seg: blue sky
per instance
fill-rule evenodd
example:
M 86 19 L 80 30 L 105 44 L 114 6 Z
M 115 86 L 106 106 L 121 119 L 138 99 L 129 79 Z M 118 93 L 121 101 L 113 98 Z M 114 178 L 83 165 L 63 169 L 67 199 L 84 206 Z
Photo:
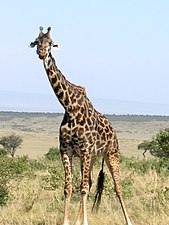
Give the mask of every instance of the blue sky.
M 111 0 L 84 0 L 86 1 L 75 0 L 69 1 L 35 0 L 24 1 L 18 0 L 13 1 L 7 0 L 1 3 L 0 12 L 0 28 L 1 26 L 0 47 L 1 51 L 0 58 L 0 65 L 1 69 L 0 80 L 0 91 L 4 91 L 37 94 L 53 94 L 45 73 L 42 62 L 37 56 L 35 50 L 28 47 L 29 43 L 37 37 L 41 24 L 45 30 L 48 26 L 52 27 L 51 35 L 53 40 L 58 43 L 60 47 L 60 51 L 52 51 L 54 56 L 60 69 L 70 81 L 82 86 L 86 87 L 89 98 L 102 99 L 112 99 L 114 100 L 169 104 L 169 6 L 169 1 L 165 0 L 121 0 L 117 1 Z

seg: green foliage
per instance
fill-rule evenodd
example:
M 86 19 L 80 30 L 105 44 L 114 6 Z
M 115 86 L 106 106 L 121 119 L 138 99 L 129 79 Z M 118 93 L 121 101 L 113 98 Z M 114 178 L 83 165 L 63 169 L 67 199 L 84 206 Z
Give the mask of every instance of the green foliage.
M 133 181 L 131 177 L 129 176 L 125 178 L 121 183 L 123 192 L 122 193 L 124 198 L 129 198 L 134 195 L 132 193 L 133 188 L 132 190 L 133 185 Z
M 54 166 L 50 166 L 48 167 L 48 171 L 50 175 L 51 176 L 46 176 L 43 178 L 48 184 L 50 189 L 55 190 L 61 187 L 62 186 L 63 188 L 64 184 L 64 174 L 63 167 Z
M 166 128 L 162 130 L 154 137 L 153 137 L 151 141 L 144 141 L 140 144 L 138 145 L 138 149 L 143 149 L 144 151 L 143 155 L 146 151 L 150 151 L 150 152 L 153 156 L 161 158 L 162 157 L 168 157 L 169 159 L 169 128 Z
M 46 168 L 46 167 L 45 163 L 40 161 L 34 160 L 29 159 L 28 156 L 24 156 L 16 158 L 11 158 L 4 156 L 5 157 L 1 157 L 0 170 L 0 204 L 1 206 L 5 205 L 8 199 L 8 195 L 10 188 L 10 182 L 11 180 L 20 179 L 24 176 L 28 176 L 30 177 L 34 176 L 35 169 L 36 170 L 41 170 Z
M 0 148 L 0 157 L 7 156 L 8 153 L 6 149 L 4 148 Z
M 43 184 L 44 189 L 53 190 L 59 189 L 62 187 L 63 189 L 65 180 L 63 165 L 62 167 L 62 162 L 58 163 L 57 161 L 57 164 L 53 166 L 54 165 L 49 165 L 48 168 L 48 173 L 51 175 L 43 176 L 42 178 Z M 72 198 L 77 201 L 78 195 L 77 193 L 81 192 L 80 191 L 81 176 L 79 168 L 72 166 Z
M 53 147 L 49 149 L 48 153 L 45 154 L 45 158 L 52 161 L 59 160 L 61 160 L 60 156 L 60 152 L 58 148 L 54 147 Z
M 122 165 L 121 166 L 128 169 L 128 170 L 133 171 L 137 173 L 142 175 L 146 174 L 149 170 L 153 169 L 154 170 L 159 174 L 161 173 L 166 176 L 168 176 L 169 174 L 169 158 L 164 158 L 166 157 L 160 158 L 153 158 L 145 160 L 146 159 L 139 160 L 141 159 L 132 158 L 128 158 L 121 155 L 120 160 Z
M 45 161 L 40 159 L 39 160 L 33 159 L 29 159 L 29 166 L 31 169 L 31 170 L 35 171 L 36 170 L 40 171 L 41 170 L 45 170 L 47 167 L 47 165 Z
M 130 175 L 126 177 L 119 183 L 121 183 L 122 189 L 123 193 L 122 191 L 123 197 L 124 199 L 129 198 L 132 196 L 133 185 L 133 181 Z M 111 199 L 114 194 L 116 197 L 116 194 L 113 180 L 111 176 L 109 175 L 111 174 L 105 174 L 105 180 L 104 185 L 103 194 L 109 197 L 109 199 L 110 197 Z
M 14 177 L 15 173 L 14 167 L 13 166 L 13 162 L 11 160 L 13 159 L 6 157 L 1 157 L 0 170 L 0 204 L 1 206 L 5 205 L 8 199 L 8 192 L 9 194 L 8 185 L 9 181 Z
M 154 142 L 154 146 L 152 154 L 155 156 L 160 157 L 169 157 L 169 128 L 167 128 L 165 129 L 160 131 L 156 136 Z
M 5 136 L 0 138 L 0 145 L 2 145 L 13 158 L 15 154 L 17 148 L 22 144 L 23 140 L 19 135 L 11 134 L 12 135 Z
M 6 184 L 4 183 L 2 184 L 0 184 L 0 206 L 2 206 L 6 205 L 7 199 L 8 201 L 9 193 L 9 192 Z

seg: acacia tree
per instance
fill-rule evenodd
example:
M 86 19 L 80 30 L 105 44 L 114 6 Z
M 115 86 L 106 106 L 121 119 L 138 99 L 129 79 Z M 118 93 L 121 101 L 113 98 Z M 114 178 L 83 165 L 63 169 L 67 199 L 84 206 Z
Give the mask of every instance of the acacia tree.
M 144 159 L 145 157 L 145 155 L 148 150 L 151 154 L 152 149 L 152 145 L 151 141 L 144 140 L 143 142 L 138 145 L 138 149 L 140 149 L 144 150 L 143 155 Z
M 140 144 L 138 145 L 138 149 L 142 149 L 144 150 L 143 154 L 145 158 L 145 154 L 148 150 L 153 156 L 160 157 L 164 157 L 169 158 L 169 128 L 166 128 L 157 133 L 155 137 L 153 137 L 151 141 L 144 141 Z
M 23 139 L 18 135 L 12 134 L 8 136 L 2 136 L 4 137 L 0 138 L 0 145 L 2 145 L 12 157 L 13 159 L 15 154 L 15 153 L 17 149 L 18 148 L 19 148 L 23 141 Z

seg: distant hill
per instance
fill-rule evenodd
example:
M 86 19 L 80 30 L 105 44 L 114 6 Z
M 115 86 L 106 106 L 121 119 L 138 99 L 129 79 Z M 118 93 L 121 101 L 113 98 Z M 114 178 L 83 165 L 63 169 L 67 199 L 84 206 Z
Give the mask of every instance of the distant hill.
M 36 94 L 22 93 L 12 92 L 0 91 L 0 111 L 10 111 L 33 112 L 56 112 L 60 113 L 64 111 L 54 94 L 44 95 L 46 94 Z M 169 114 L 169 104 L 144 103 L 139 102 L 125 101 L 109 99 L 91 99 L 92 102 L 96 109 L 101 112 L 105 114 L 119 114 L 124 115 L 128 114 L 151 115 L 164 115 L 168 116 Z
M 8 92 L 4 91 L 0 91 L 0 110 L 3 111 L 3 110 L 8 111 L 19 111 L 24 112 L 22 111 L 29 112 L 63 112 L 63 110 L 61 106 L 55 96 L 51 94 L 52 95 L 34 94 L 26 93 Z

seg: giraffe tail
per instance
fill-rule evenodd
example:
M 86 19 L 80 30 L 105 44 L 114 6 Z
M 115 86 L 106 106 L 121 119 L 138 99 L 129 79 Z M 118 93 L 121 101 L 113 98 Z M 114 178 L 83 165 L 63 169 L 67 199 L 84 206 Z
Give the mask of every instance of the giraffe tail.
M 104 186 L 104 182 L 105 174 L 103 171 L 104 162 L 104 158 L 103 157 L 102 163 L 102 167 L 99 173 L 97 182 L 96 193 L 94 202 L 92 208 L 92 212 L 94 212 L 94 208 L 96 212 L 98 212 L 98 208 L 99 208 L 101 202 L 101 198 Z

